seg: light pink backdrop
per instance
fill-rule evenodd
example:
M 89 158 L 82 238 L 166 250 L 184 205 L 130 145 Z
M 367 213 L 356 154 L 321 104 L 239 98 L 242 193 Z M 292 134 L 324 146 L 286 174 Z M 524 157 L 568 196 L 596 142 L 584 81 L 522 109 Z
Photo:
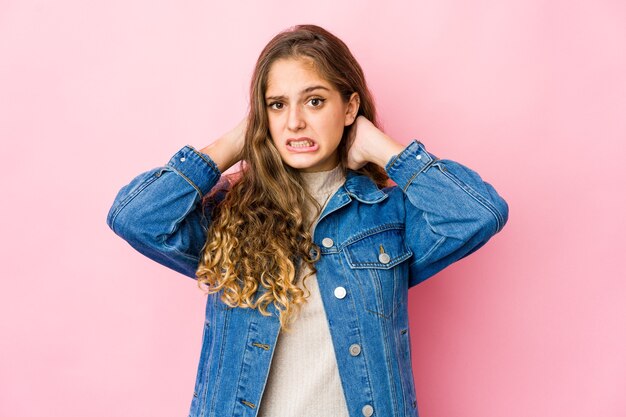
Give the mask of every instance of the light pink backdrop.
M 205 299 L 192 280 L 148 261 L 110 231 L 104 220 L 117 190 L 139 172 L 165 163 L 185 143 L 201 148 L 245 115 L 249 76 L 260 49 L 277 31 L 297 23 L 315 23 L 327 27 L 347 42 L 366 72 L 388 134 L 404 143 L 418 137 L 437 157 L 454 159 L 477 170 L 510 204 L 510 224 L 483 249 L 409 292 L 417 398 L 422 417 L 625 416 L 626 410 L 626 304 L 625 260 L 626 10 L 624 1 L 479 1 L 393 2 L 392 6 L 362 1 L 221 3 L 130 0 L 108 2 L 7 0 L 0 3 L 0 128 L 3 168 L 2 182 L 0 324 L 0 416 L 38 416 L 89 417 L 187 415 L 200 347 Z

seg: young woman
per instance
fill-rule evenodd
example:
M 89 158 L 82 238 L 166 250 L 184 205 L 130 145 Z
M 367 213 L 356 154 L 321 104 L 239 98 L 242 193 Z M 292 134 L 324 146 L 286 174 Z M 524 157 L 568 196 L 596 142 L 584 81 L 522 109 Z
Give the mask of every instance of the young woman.
M 374 103 L 359 65 L 341 40 L 320 27 L 302 24 L 276 35 L 262 51 L 252 77 L 249 114 L 237 127 L 201 150 L 185 145 L 165 165 L 140 174 L 120 190 L 106 219 L 111 229 L 144 255 L 193 279 L 208 293 L 202 348 L 190 416 L 417 416 L 411 361 L 407 301 L 407 290 L 481 247 L 506 224 L 508 205 L 476 172 L 454 161 L 437 159 L 417 140 L 403 146 L 378 129 Z M 220 175 L 238 161 L 243 161 L 238 176 Z

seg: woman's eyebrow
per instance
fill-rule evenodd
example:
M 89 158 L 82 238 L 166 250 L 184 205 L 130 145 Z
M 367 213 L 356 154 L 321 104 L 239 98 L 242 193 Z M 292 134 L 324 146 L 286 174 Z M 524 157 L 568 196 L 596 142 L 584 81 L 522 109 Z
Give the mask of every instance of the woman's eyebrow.
M 313 91 L 319 89 L 330 91 L 328 88 L 321 85 L 316 85 L 318 86 L 314 86 L 308 87 L 301 91 L 300 95 L 302 95 Z M 280 100 L 285 98 L 285 96 L 280 95 L 282 96 L 270 96 L 266 97 L 266 100 Z

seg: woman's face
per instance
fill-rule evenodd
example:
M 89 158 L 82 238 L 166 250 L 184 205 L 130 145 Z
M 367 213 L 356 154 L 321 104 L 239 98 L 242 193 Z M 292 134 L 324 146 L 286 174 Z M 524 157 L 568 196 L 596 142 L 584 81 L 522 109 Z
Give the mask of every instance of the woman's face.
M 328 81 L 320 77 L 309 59 L 295 58 L 287 58 L 275 61 L 270 68 L 265 100 L 271 137 L 283 160 L 287 165 L 305 172 L 312 172 L 330 170 L 339 163 L 337 149 L 342 138 L 344 127 L 353 123 L 358 109 L 358 94 L 354 93 L 346 104 L 339 93 Z

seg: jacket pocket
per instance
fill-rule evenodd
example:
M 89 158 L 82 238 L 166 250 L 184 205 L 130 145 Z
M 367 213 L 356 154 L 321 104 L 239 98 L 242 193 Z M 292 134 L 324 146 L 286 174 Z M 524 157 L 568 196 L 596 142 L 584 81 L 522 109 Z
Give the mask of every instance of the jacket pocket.
M 405 293 L 408 289 L 408 270 L 406 260 L 412 256 L 412 252 L 405 243 L 404 236 L 404 224 L 390 224 L 376 227 L 349 239 L 343 246 L 343 251 L 353 277 L 356 281 L 364 308 L 371 313 L 387 318 L 391 317 L 395 309 L 405 297 Z

